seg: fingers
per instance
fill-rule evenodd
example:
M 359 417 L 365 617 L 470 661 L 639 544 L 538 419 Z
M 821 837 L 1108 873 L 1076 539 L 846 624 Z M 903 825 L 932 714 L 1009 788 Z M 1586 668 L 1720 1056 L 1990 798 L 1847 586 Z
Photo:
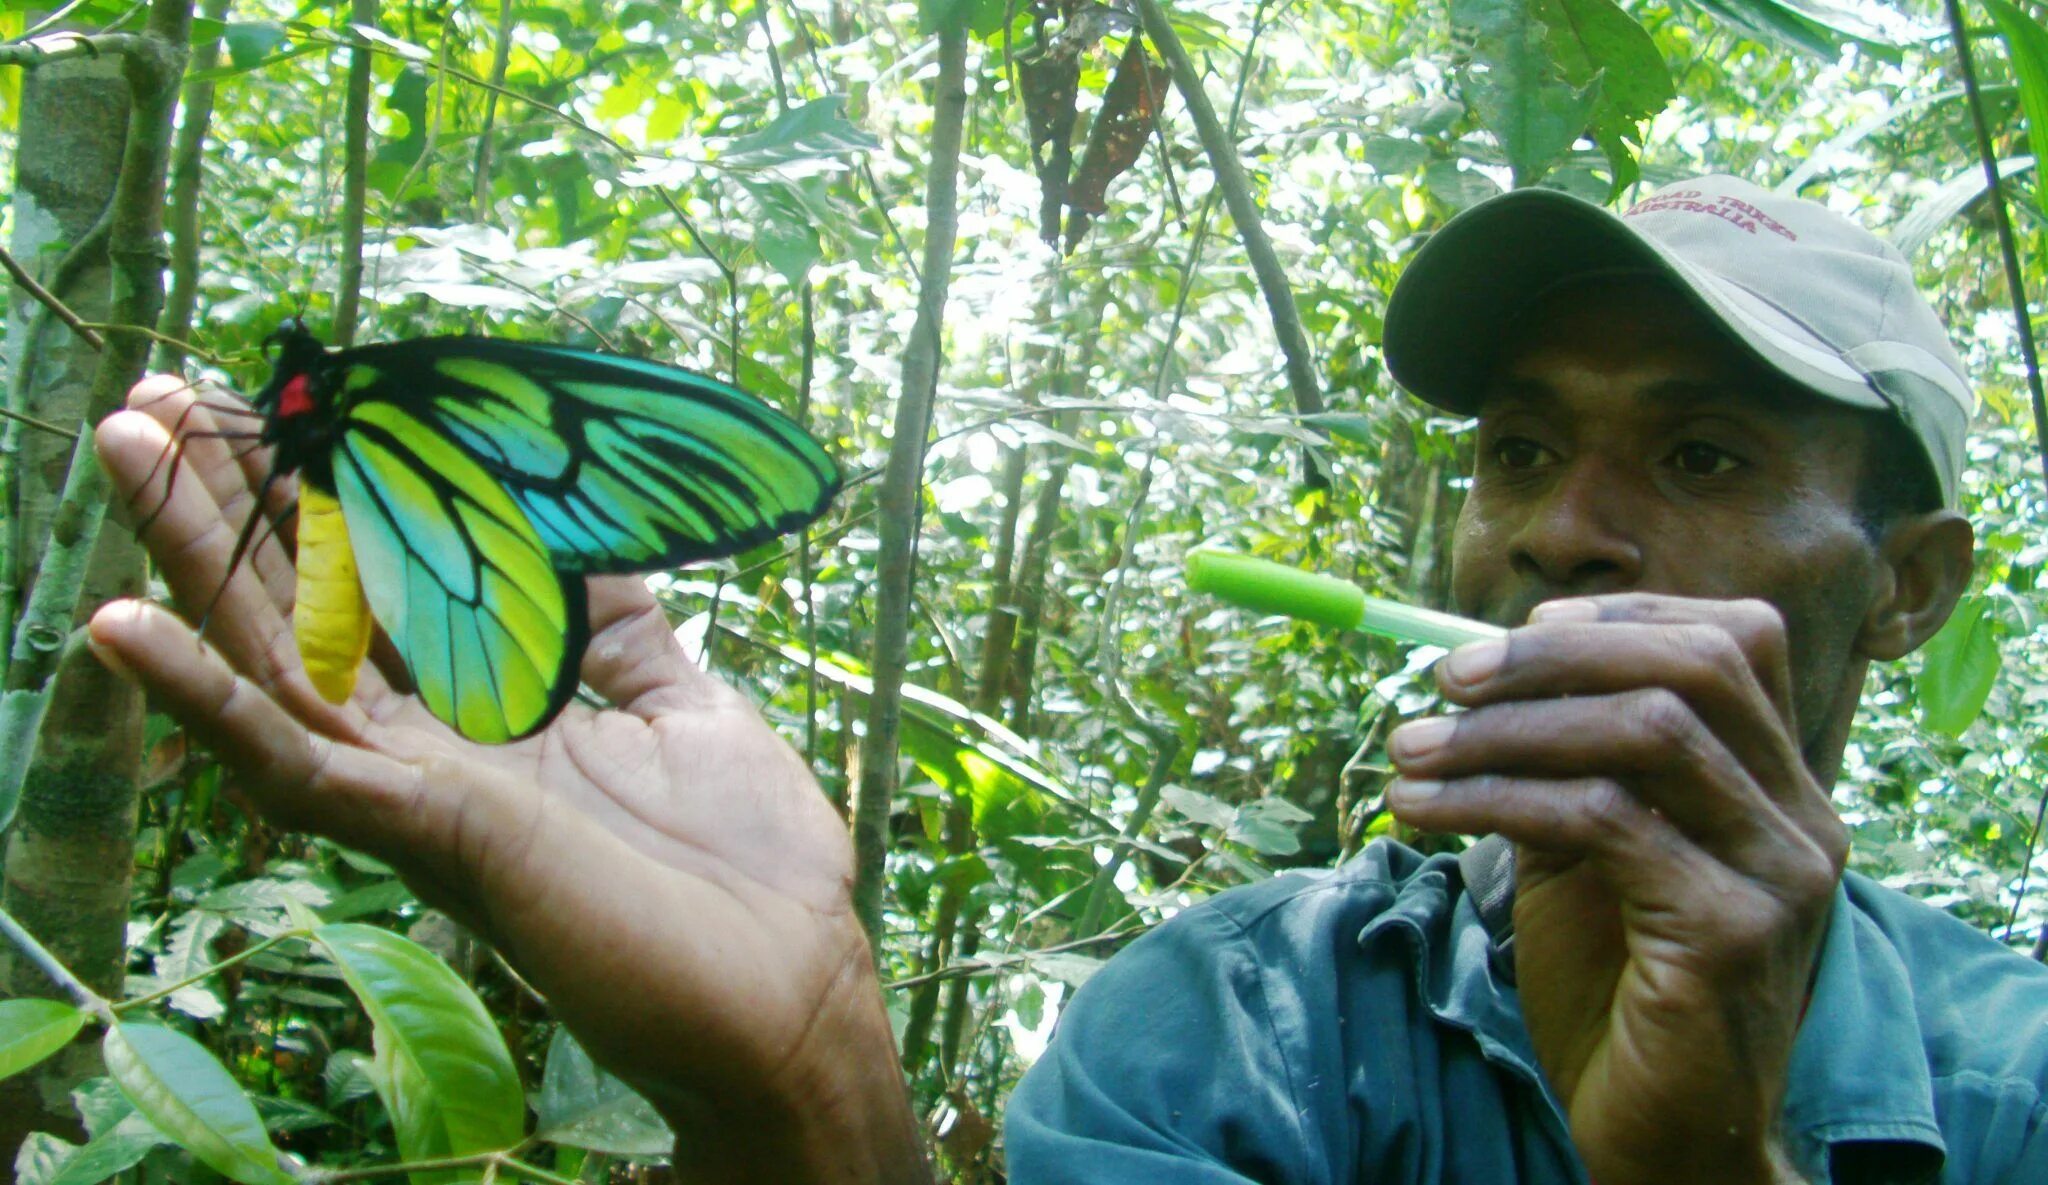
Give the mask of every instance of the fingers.
M 1633 594 L 1549 603 L 1504 639 L 1462 647 L 1440 664 L 1439 677 L 1448 697 L 1471 711 L 1403 726 L 1388 741 L 1403 778 L 1393 797 L 1402 819 L 1423 827 L 1482 831 L 1518 828 L 1537 846 L 1568 850 L 1593 841 L 1607 858 L 1618 858 L 1634 811 L 1644 812 L 1726 867 L 1795 895 L 1832 880 L 1846 858 L 1846 832 L 1805 763 L 1791 701 L 1784 625 L 1775 610 L 1761 602 L 1716 602 Z M 1569 809 L 1558 801 L 1559 785 L 1600 786 L 1598 793 L 1568 795 Z M 1616 806 L 1609 791 L 1618 790 L 1633 806 Z
M 1670 690 L 1653 687 L 1604 696 L 1499 704 L 1401 729 L 1389 742 L 1405 780 L 1416 780 L 1444 785 L 1443 793 L 1403 819 L 1425 827 L 1474 819 L 1485 830 L 1507 830 L 1500 819 L 1485 819 L 1480 805 L 1496 803 L 1529 834 L 1532 820 L 1518 816 L 1518 810 L 1538 801 L 1558 831 L 1537 843 L 1554 848 L 1625 837 L 1638 814 L 1669 822 L 1693 844 L 1733 868 L 1770 884 L 1804 887 L 1804 869 L 1828 863 L 1822 850 L 1774 803 L 1721 740 Z M 1570 799 L 1575 810 L 1591 810 L 1600 817 L 1589 821 L 1554 804 L 1557 784 L 1589 781 L 1601 788 L 1589 801 Z M 1630 845 L 1610 846 L 1607 856 L 1626 861 Z M 1607 801 L 1608 791 L 1624 787 L 1626 803 Z M 1526 798 L 1511 791 L 1526 786 Z
M 1439 680 L 1452 702 L 1473 706 L 1568 696 L 1600 696 L 1654 688 L 1669 691 L 1766 787 L 1783 788 L 1796 785 L 1804 766 L 1788 704 L 1769 691 L 1783 667 L 1782 629 L 1763 625 L 1687 621 L 1659 623 L 1633 621 L 1578 623 L 1545 618 L 1502 639 L 1463 647 L 1440 665 Z
M 411 806 L 411 797 L 419 792 L 417 773 L 403 762 L 315 734 L 256 683 L 232 669 L 213 648 L 201 642 L 189 627 L 161 608 L 126 599 L 103 606 L 89 622 L 91 644 L 106 662 L 141 682 L 159 706 L 245 778 L 246 787 L 264 813 L 288 827 L 316 830 L 353 845 L 390 851 L 392 843 L 381 835 L 383 825 Z M 330 717 L 361 720 L 360 713 L 321 705 Z
M 314 732 L 249 679 L 237 673 L 174 616 L 140 601 L 116 601 L 102 608 L 89 623 L 92 646 L 105 663 L 144 684 L 154 702 L 238 774 L 240 786 L 265 816 L 284 827 L 322 834 L 392 863 L 422 897 L 467 919 L 483 919 L 488 913 L 474 895 L 478 871 L 498 857 L 506 834 L 530 834 L 536 800 L 474 762 L 457 761 L 435 751 L 407 761 Z
M 687 709 L 723 706 L 726 700 L 739 698 L 730 689 L 692 663 L 671 631 L 667 618 L 640 577 L 599 577 L 589 580 L 591 640 L 584 657 L 582 678 L 592 689 L 626 711 L 645 717 Z
M 305 675 L 288 616 L 292 569 L 275 543 L 254 561 L 247 556 L 230 571 L 237 533 L 196 471 L 173 483 L 169 466 L 159 464 L 171 442 L 162 425 L 150 416 L 129 412 L 107 418 L 96 432 L 101 459 L 131 505 L 150 507 L 140 536 L 170 585 L 174 598 L 188 615 L 208 614 L 206 634 L 230 663 L 299 716 L 339 735 L 355 735 L 363 720 L 359 711 L 338 709 L 322 700 Z M 272 568 L 267 581 L 256 573 L 259 565 Z M 216 475 L 214 482 L 231 489 L 231 482 Z
M 288 516 L 295 482 L 270 482 L 272 452 L 255 441 L 262 421 L 230 413 L 238 401 L 223 391 L 198 389 L 172 376 L 146 376 L 129 394 L 130 407 L 163 425 L 165 440 L 151 458 L 151 469 L 159 470 L 166 481 L 196 479 L 207 489 L 225 522 L 238 531 L 255 504 L 255 492 L 269 484 L 265 511 L 273 525 Z M 268 538 L 252 548 L 247 560 L 280 604 L 289 604 L 295 580 L 289 557 L 288 535 Z M 156 500 L 145 490 L 136 506 L 138 520 L 156 509 Z M 170 469 L 179 459 L 183 461 L 183 478 Z

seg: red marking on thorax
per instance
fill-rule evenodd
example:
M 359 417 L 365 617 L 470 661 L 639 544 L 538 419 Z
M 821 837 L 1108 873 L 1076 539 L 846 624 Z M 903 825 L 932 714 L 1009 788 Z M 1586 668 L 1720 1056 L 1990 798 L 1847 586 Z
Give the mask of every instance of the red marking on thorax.
M 306 375 L 299 375 L 288 380 L 280 395 L 277 414 L 281 417 L 290 417 L 314 411 L 314 405 L 308 389 L 308 379 Z

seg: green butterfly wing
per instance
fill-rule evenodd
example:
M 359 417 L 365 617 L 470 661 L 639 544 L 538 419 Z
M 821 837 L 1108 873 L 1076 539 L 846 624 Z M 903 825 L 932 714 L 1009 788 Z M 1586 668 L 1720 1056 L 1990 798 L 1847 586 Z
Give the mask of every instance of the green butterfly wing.
M 805 525 L 823 513 L 842 485 L 830 455 L 793 421 L 744 390 L 663 364 L 556 346 L 481 338 L 438 338 L 353 349 L 348 386 L 365 399 L 393 400 L 459 445 L 501 486 L 524 513 L 560 570 L 586 574 L 646 571 L 736 553 Z
M 470 739 L 493 744 L 526 736 L 546 725 L 574 695 L 588 628 L 583 581 L 561 576 L 548 547 L 499 481 L 471 454 L 433 425 L 392 402 L 368 400 L 351 405 L 333 459 L 333 479 L 370 607 L 413 675 L 419 697 L 434 715 Z

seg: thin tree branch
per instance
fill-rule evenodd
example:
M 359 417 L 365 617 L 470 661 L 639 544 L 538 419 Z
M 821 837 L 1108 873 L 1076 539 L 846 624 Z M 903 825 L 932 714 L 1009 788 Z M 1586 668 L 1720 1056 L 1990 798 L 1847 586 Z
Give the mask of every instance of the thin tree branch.
M 361 33 L 351 31 L 352 51 L 347 77 L 344 117 L 344 169 L 339 276 L 331 333 L 337 346 L 352 346 L 359 319 L 363 270 L 363 241 L 367 187 L 370 94 L 373 47 Z M 351 0 L 351 25 L 374 29 L 378 15 L 378 0 Z
M 79 436 L 78 432 L 66 429 L 29 415 L 0 407 L 0 418 L 4 418 L 34 429 L 75 442 Z
M 1231 134 L 1223 127 L 1203 88 L 1201 76 L 1178 36 L 1159 0 L 1134 0 L 1148 37 L 1160 52 L 1187 106 L 1224 197 L 1238 228 L 1273 321 L 1283 354 L 1296 411 L 1307 416 L 1326 409 L 1314 361 L 1288 281 L 1268 234 Z
M 513 0 L 501 0 L 489 83 L 486 88 L 485 105 L 476 151 L 472 202 L 475 218 L 481 222 L 488 207 L 492 160 L 493 133 L 499 99 L 509 67 L 514 22 Z
M 17 285 L 26 291 L 95 350 L 103 350 L 106 342 L 88 323 L 54 294 L 45 288 L 4 248 L 0 248 L 0 268 L 4 268 Z
M 199 210 L 204 148 L 214 108 L 215 83 L 199 78 L 216 67 L 220 59 L 221 37 L 211 35 L 195 48 L 182 102 L 183 112 L 173 145 L 167 218 L 172 246 L 171 279 L 163 316 L 157 327 L 162 334 L 156 356 L 158 369 L 172 373 L 182 372 L 187 352 L 182 340 L 189 337 L 196 308 L 199 273 Z M 200 14 L 210 21 L 221 22 L 228 13 L 230 0 L 203 0 Z
M 861 774 L 852 798 L 852 828 L 855 851 L 854 909 L 880 954 L 889 812 L 898 781 L 900 715 L 924 467 L 943 352 L 943 319 L 959 217 L 958 176 L 968 103 L 967 58 L 969 35 L 963 11 L 939 30 L 939 69 L 934 96 L 935 113 L 926 199 L 927 227 L 918 311 L 904 356 L 901 394 L 892 430 L 890 457 L 878 502 L 880 513 L 875 638 L 871 667 L 873 684 L 861 757 Z
M 93 1013 L 110 1024 L 114 1015 L 109 1002 L 77 977 L 6 910 L 0 908 L 0 937 L 4 937 L 14 945 L 55 985 L 62 989 L 79 1008 Z
M 1994 148 L 1977 81 L 1970 39 L 1958 0 L 1944 0 L 1991 205 L 2030 392 L 2037 448 L 2045 479 L 2048 483 L 2048 400 L 2045 396 L 2028 300 Z M 2044 813 L 2048 813 L 2048 793 L 2038 802 L 2033 828 L 2029 834 L 2018 883 L 2005 930 L 2005 939 L 2009 941 L 2025 894 L 2034 851 L 2041 835 Z
M 121 33 L 83 34 L 62 32 L 50 34 L 24 42 L 0 46 L 0 66 L 18 66 L 33 67 L 79 57 L 119 56 L 139 52 L 144 48 L 144 36 Z

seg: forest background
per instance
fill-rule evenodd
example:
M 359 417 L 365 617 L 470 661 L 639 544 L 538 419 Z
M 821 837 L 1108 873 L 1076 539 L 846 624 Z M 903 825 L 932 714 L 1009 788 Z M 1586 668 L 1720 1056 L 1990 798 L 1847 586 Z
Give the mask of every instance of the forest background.
M 511 967 L 427 910 L 378 862 L 246 816 L 222 770 L 69 640 L 94 604 L 156 587 L 75 439 L 147 365 L 253 389 L 264 335 L 295 313 L 338 342 L 478 331 L 616 348 L 731 377 L 805 420 L 859 480 L 816 528 L 727 563 L 654 578 L 686 644 L 763 706 L 855 828 L 861 893 L 917 1099 L 951 1180 L 1000 1180 L 1002 1104 L 1077 984 L 1130 937 L 1227 886 L 1337 861 L 1380 834 L 1437 849 L 1460 840 L 1401 834 L 1379 802 L 1387 731 L 1430 706 L 1429 651 L 1256 618 L 1189 594 L 1182 557 L 1209 542 L 1344 576 L 1379 594 L 1439 606 L 1470 425 L 1429 413 L 1390 386 L 1377 347 L 1386 295 L 1412 251 L 1452 214 L 1509 186 L 1543 184 L 1618 205 L 1665 180 L 1715 170 L 1822 201 L 1886 235 L 1912 259 L 1981 385 L 1964 496 L 1980 537 L 1976 586 L 1952 625 L 1920 656 L 1874 672 L 1835 799 L 1854 830 L 1853 865 L 2041 958 L 2048 938 L 2039 836 L 2044 787 L 2043 483 L 2008 272 L 2041 278 L 2048 228 L 2030 135 L 2048 135 L 2048 5 L 1989 0 L 1973 10 L 1829 0 L 1154 1 L 1018 0 L 349 0 L 78 0 L 59 6 L 0 2 L 0 167 L 12 173 L 0 477 L 0 623 L 9 642 L 0 712 L 0 931 L 0 1146 L 25 1185 L 282 1180 L 311 1164 L 338 1181 L 411 1171 L 415 1181 L 658 1179 L 669 1138 L 652 1112 L 581 1054 Z M 1957 51 L 1959 18 L 1976 49 L 1981 137 Z M 1987 149 L 2006 179 L 1987 195 Z

